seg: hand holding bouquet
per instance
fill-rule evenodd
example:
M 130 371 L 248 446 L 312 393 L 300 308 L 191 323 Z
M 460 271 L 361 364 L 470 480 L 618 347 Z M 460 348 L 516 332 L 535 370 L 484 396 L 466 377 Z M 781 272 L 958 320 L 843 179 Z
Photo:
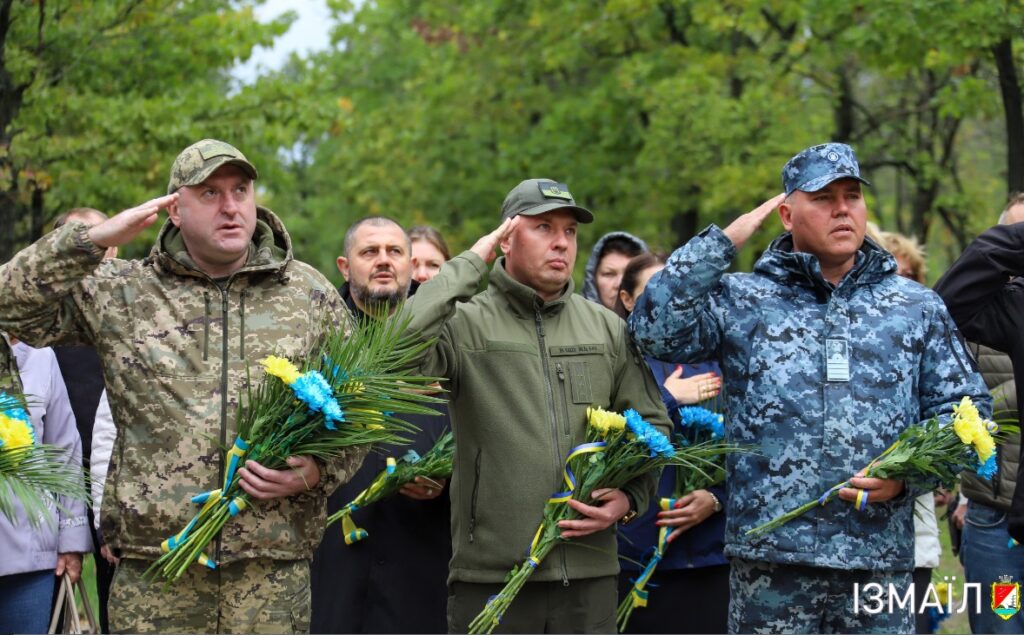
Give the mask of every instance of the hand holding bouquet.
M 237 470 L 243 460 L 252 460 L 271 470 L 289 469 L 288 457 L 307 456 L 329 461 L 351 446 L 378 443 L 407 443 L 403 435 L 416 429 L 394 415 L 398 413 L 437 414 L 425 404 L 440 401 L 423 393 L 425 387 L 438 380 L 410 374 L 403 369 L 410 368 L 426 344 L 414 344 L 402 335 L 404 324 L 396 320 L 370 320 L 356 325 L 350 335 L 340 328 L 331 329 L 320 348 L 298 365 L 274 355 L 260 361 L 266 372 L 238 412 L 237 437 L 226 455 L 222 487 L 193 496 L 192 502 L 202 506 L 188 525 L 162 543 L 163 554 L 148 570 L 151 575 L 158 573 L 170 581 L 177 579 L 194 561 L 213 569 L 218 564 L 203 551 L 231 518 L 243 512 L 252 502 L 241 486 Z
M 53 523 L 53 516 L 48 505 L 56 503 L 56 495 L 81 500 L 88 500 L 83 472 L 79 464 L 68 461 L 68 450 L 57 446 L 37 444 L 34 429 L 22 398 L 0 391 L 0 511 L 14 524 L 19 523 L 18 502 L 32 526 L 38 526 L 43 519 Z
M 968 466 L 988 480 L 996 471 L 995 445 L 1000 438 L 1000 427 L 992 421 L 982 419 L 977 408 L 966 395 L 954 409 L 953 421 L 948 425 L 941 424 L 934 418 L 923 424 L 912 425 L 902 432 L 897 440 L 889 448 L 870 463 L 864 471 L 866 477 L 901 480 L 926 490 L 933 489 L 936 482 L 950 488 L 954 486 L 958 472 Z M 774 529 L 818 506 L 827 504 L 838 495 L 839 490 L 850 486 L 850 481 L 845 481 L 832 487 L 817 498 L 766 523 L 746 531 L 747 535 L 757 535 Z M 855 505 L 861 511 L 869 502 L 866 490 L 859 490 Z M 1003 426 L 1003 434 L 1015 430 L 1017 426 Z
M 356 526 L 351 517 L 352 512 L 394 495 L 406 484 L 413 482 L 417 476 L 432 480 L 449 478 L 453 472 L 454 438 L 451 431 L 446 431 L 429 451 L 421 457 L 411 451 L 400 459 L 388 458 L 386 469 L 377 475 L 373 482 L 354 499 L 328 518 L 327 527 L 341 519 L 344 538 L 346 546 L 367 538 L 369 532 Z
M 725 479 L 725 456 L 736 449 L 724 442 L 725 431 L 723 415 L 699 406 L 684 406 L 678 409 L 679 419 L 683 434 L 673 434 L 678 456 L 689 454 L 693 456 L 694 469 L 675 468 L 676 483 L 671 497 L 659 499 L 658 506 L 664 512 L 674 508 L 677 500 L 695 491 L 722 483 Z M 617 611 L 617 623 L 619 632 L 624 632 L 634 609 L 647 606 L 648 598 L 647 585 L 669 546 L 669 537 L 673 530 L 671 526 L 664 525 L 659 528 L 657 541 L 653 553 L 634 582 L 629 594 L 622 600 Z

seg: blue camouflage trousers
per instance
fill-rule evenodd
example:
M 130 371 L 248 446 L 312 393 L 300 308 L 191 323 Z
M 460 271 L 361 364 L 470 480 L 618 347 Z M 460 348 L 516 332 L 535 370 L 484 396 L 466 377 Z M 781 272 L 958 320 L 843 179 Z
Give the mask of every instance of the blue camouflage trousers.
M 912 581 L 912 572 L 876 572 L 864 570 L 844 570 L 746 560 L 735 558 L 730 561 L 730 599 L 728 629 L 730 633 L 913 633 L 915 629 L 913 614 L 908 610 L 870 614 L 862 610 L 854 612 L 854 584 L 860 584 L 861 588 L 870 583 L 878 583 L 887 589 L 890 582 L 898 589 L 908 589 Z

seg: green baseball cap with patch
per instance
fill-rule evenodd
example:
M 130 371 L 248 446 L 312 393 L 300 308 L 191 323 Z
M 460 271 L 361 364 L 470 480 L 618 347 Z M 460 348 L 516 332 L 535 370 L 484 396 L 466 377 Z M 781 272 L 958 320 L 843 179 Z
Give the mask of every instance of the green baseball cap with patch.
M 502 205 L 502 221 L 520 215 L 533 216 L 556 210 L 565 209 L 573 211 L 578 223 L 593 223 L 594 216 L 589 210 L 576 205 L 567 185 L 550 179 L 529 179 L 523 181 L 510 191 Z
M 182 151 L 176 158 L 172 167 L 168 187 L 168 194 L 172 193 L 184 186 L 199 185 L 220 167 L 228 164 L 239 166 L 253 181 L 259 177 L 255 168 L 239 150 L 227 143 L 212 139 L 204 139 L 193 144 Z

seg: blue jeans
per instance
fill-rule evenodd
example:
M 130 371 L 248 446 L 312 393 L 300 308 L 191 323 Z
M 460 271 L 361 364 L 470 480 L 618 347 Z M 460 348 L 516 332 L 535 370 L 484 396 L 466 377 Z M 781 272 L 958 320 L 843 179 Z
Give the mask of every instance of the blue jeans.
M 968 615 L 972 633 L 1024 633 L 1024 612 L 1019 612 L 1008 620 L 1004 620 L 994 612 L 991 606 L 992 584 L 1000 581 L 1000 575 L 1012 576 L 1012 581 L 1024 583 L 1024 545 L 1009 549 L 1006 512 L 970 500 L 960 545 L 960 560 L 964 567 L 967 582 L 975 582 L 981 585 L 981 613 L 973 613 L 973 600 Z
M 42 571 L 0 576 L 0 633 L 46 633 L 48 629 L 54 588 L 55 573 L 51 568 Z

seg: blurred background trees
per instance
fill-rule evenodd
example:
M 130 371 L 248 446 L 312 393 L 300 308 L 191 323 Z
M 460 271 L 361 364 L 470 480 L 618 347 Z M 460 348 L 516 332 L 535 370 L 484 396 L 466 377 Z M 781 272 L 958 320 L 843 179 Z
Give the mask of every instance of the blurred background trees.
M 881 227 L 915 235 L 929 245 L 933 277 L 982 229 L 994 223 L 1009 192 L 1024 189 L 1024 122 L 1021 87 L 1024 5 L 1016 0 L 864 0 L 847 4 L 823 0 L 628 0 L 540 2 L 534 0 L 328 1 L 333 15 L 330 48 L 302 56 L 242 87 L 230 79 L 235 64 L 286 31 L 294 15 L 261 22 L 248 1 L 114 0 L 96 3 L 0 0 L 0 228 L 0 259 L 41 234 L 53 216 L 75 204 L 116 211 L 163 192 L 172 157 L 190 142 L 206 136 L 226 139 L 245 151 L 261 170 L 260 199 L 285 218 L 300 257 L 332 275 L 346 225 L 363 215 L 379 213 L 438 226 L 459 250 L 496 224 L 503 195 L 522 178 L 541 176 L 565 181 L 598 220 L 581 235 L 581 252 L 607 230 L 626 229 L 667 250 L 680 244 L 709 223 L 723 224 L 779 191 L 781 166 L 792 154 L 813 143 L 836 139 L 853 145 L 870 180 L 869 209 Z M 775 221 L 736 264 L 743 269 L 782 227 Z

